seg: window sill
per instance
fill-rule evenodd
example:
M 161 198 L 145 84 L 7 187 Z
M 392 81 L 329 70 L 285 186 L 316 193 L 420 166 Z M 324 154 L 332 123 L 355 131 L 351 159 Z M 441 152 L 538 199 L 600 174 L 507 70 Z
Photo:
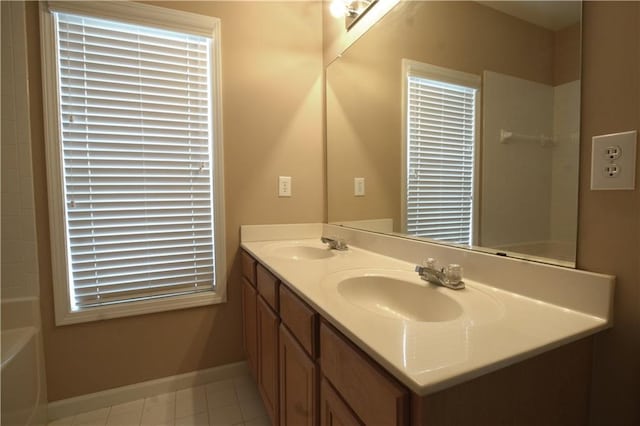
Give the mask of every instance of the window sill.
M 203 293 L 163 298 L 159 299 L 131 302 L 115 305 L 99 307 L 86 308 L 73 311 L 69 310 L 65 313 L 56 313 L 56 325 L 60 326 L 125 317 L 197 307 L 202 306 L 226 303 L 227 300 L 225 291 L 219 292 L 212 291 Z

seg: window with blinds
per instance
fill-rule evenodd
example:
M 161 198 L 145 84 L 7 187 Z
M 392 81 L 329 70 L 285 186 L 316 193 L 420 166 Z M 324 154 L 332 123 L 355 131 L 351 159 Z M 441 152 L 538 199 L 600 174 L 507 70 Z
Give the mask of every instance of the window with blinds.
M 413 235 L 462 244 L 473 244 L 474 149 L 476 134 L 477 96 L 478 88 L 476 84 L 457 84 L 458 78 L 448 78 L 448 70 L 432 66 L 418 67 L 414 65 L 406 74 L 406 154 L 406 232 Z
M 56 38 L 61 162 L 70 302 L 72 310 L 212 291 L 216 289 L 215 258 L 214 167 L 211 110 L 211 38 L 73 14 L 55 12 L 52 17 Z

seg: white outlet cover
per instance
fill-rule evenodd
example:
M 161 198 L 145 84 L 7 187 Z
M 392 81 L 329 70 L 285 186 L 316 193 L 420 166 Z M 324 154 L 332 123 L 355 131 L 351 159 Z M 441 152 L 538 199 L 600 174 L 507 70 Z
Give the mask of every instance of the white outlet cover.
M 637 142 L 637 130 L 625 132 L 592 137 L 591 181 L 591 190 L 635 190 L 636 146 Z M 619 155 L 614 159 L 609 159 L 608 150 L 611 147 L 619 147 Z M 617 171 L 612 177 L 606 172 L 613 166 Z
M 279 176 L 278 183 L 278 193 L 279 197 L 291 197 L 292 193 L 291 184 L 291 177 L 289 176 Z
M 365 196 L 365 178 L 363 177 L 355 177 L 354 180 L 354 196 Z

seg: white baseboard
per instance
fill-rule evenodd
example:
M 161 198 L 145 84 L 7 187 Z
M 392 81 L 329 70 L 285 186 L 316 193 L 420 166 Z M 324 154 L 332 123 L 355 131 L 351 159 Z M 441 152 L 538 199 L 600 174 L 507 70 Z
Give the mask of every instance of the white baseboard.
M 74 415 L 80 413 L 90 411 L 160 394 L 200 385 L 215 381 L 233 378 L 249 374 L 246 362 L 242 362 L 234 363 L 202 370 L 162 378 L 111 389 L 52 402 L 48 404 L 48 417 L 49 421 Z

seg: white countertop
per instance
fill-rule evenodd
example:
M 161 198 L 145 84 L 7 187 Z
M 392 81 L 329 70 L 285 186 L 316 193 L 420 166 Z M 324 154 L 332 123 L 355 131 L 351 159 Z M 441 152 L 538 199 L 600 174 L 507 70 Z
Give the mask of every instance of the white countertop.
M 274 247 L 296 244 L 321 248 L 325 246 L 316 238 L 275 241 L 243 241 L 242 246 L 331 323 L 415 393 L 423 396 L 471 379 L 595 333 L 611 326 L 608 319 L 534 299 L 465 278 L 467 294 L 480 295 L 494 304 L 488 315 L 472 318 L 465 314 L 453 320 L 437 322 L 417 322 L 379 315 L 348 301 L 326 285 L 326 276 L 348 270 L 394 270 L 401 274 L 414 273 L 414 264 L 352 246 L 345 252 L 334 251 L 331 258 L 308 260 L 285 258 L 275 254 Z M 456 291 L 439 287 L 436 291 L 451 292 Z

